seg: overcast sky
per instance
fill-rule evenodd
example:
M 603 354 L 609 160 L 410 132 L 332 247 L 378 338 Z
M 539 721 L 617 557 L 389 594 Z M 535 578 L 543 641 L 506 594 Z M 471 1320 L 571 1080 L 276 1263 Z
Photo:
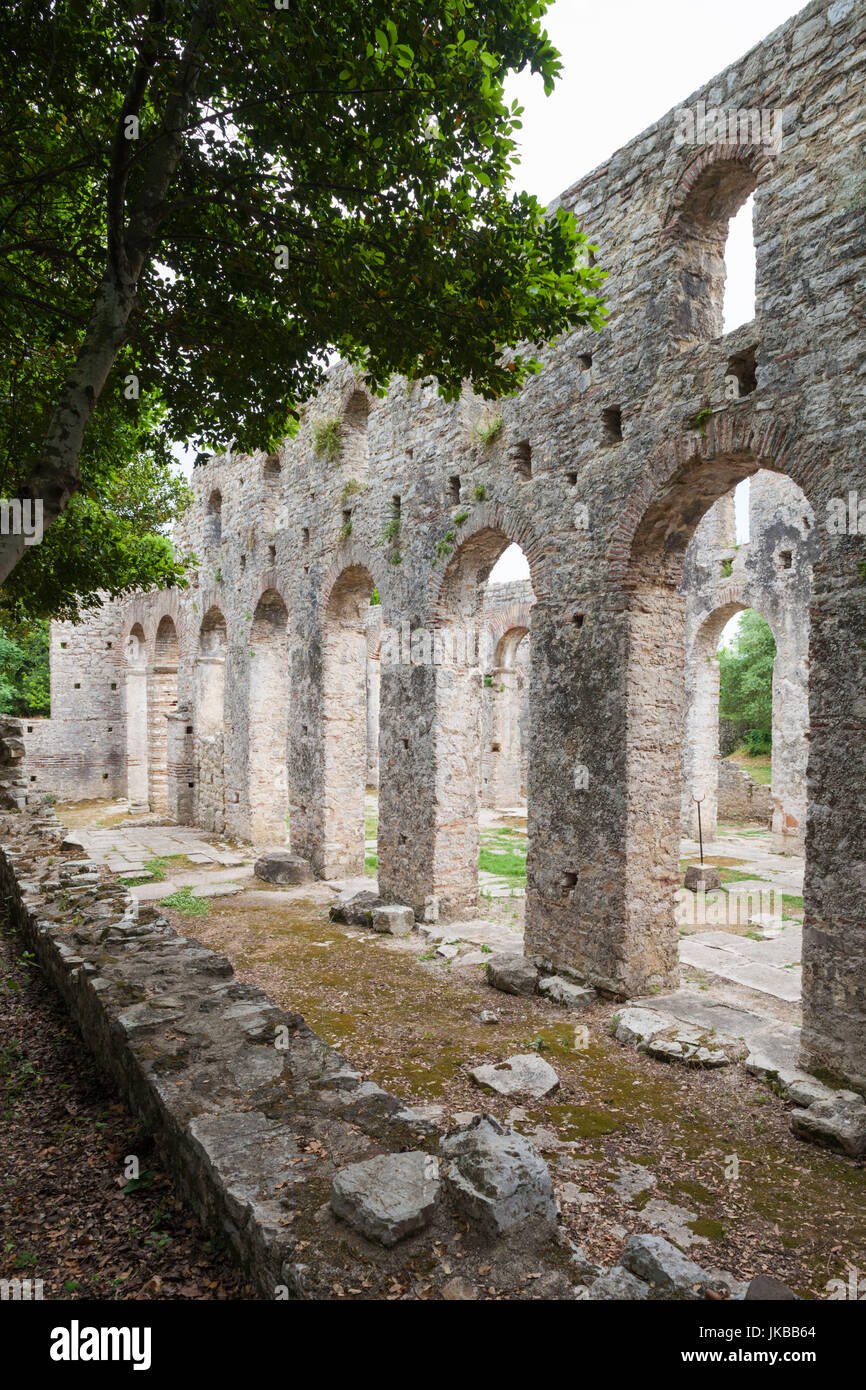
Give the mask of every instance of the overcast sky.
M 547 203 L 622 147 L 805 6 L 790 0 L 662 0 L 612 0 L 598 5 L 579 0 L 555 0 L 545 21 L 548 32 L 563 58 L 563 74 L 553 94 L 545 98 L 541 82 L 528 74 L 516 75 L 508 83 L 508 94 L 525 108 L 517 183 Z M 725 305 L 725 328 L 727 332 L 753 317 L 754 260 L 751 239 L 751 199 L 733 221 L 726 253 L 728 280 Z M 508 548 L 490 577 L 495 581 L 529 577 L 527 565 L 517 547 Z

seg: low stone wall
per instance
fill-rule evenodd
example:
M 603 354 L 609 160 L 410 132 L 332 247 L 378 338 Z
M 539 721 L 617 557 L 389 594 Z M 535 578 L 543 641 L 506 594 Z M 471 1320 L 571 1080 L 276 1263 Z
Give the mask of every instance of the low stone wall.
M 577 1297 L 568 1242 L 556 1225 L 495 1241 L 460 1214 L 444 1194 L 426 1228 L 386 1250 L 334 1216 L 330 1206 L 332 1182 L 339 1169 L 384 1154 L 436 1154 L 441 1134 L 432 1122 L 350 1068 L 345 1058 L 313 1033 L 300 1016 L 280 1010 L 260 989 L 236 980 L 230 961 L 173 930 L 154 908 L 139 910 L 120 882 L 81 858 L 50 808 L 13 813 L 0 819 L 0 884 L 9 916 L 127 1105 L 148 1124 L 182 1194 L 210 1228 L 226 1238 L 262 1298 L 392 1298 L 396 1280 L 406 1297 L 438 1296 L 452 1272 L 433 1249 L 462 1240 L 460 1274 L 485 1285 L 478 1268 L 497 1258 L 499 1291 L 511 1297 Z
M 773 812 L 772 787 L 754 782 L 747 772 L 733 763 L 722 759 L 719 763 L 718 802 L 718 815 L 720 820 L 737 821 L 751 821 L 769 825 Z

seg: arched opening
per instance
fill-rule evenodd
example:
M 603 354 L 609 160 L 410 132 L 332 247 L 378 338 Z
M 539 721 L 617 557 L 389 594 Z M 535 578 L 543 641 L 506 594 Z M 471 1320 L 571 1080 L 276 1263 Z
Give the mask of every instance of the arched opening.
M 754 210 L 754 194 L 750 194 L 735 215 L 730 219 L 724 254 L 725 272 L 723 303 L 723 333 L 727 334 L 742 325 L 751 322 L 755 316 L 756 272 L 756 253 L 753 228 Z M 740 382 L 740 393 L 746 395 Z
M 225 620 L 219 609 L 212 606 L 205 615 L 200 628 L 196 672 L 196 762 L 198 769 L 196 822 L 220 833 L 225 829 L 225 790 L 224 704 L 227 637 Z
M 445 917 L 477 906 L 480 888 L 487 910 L 499 916 L 498 900 L 525 897 L 527 833 L 522 791 L 526 788 L 530 722 L 529 691 L 530 644 L 528 614 L 534 599 L 525 554 L 500 530 L 485 528 L 466 539 L 451 559 L 438 597 L 432 655 L 436 684 L 435 789 L 433 867 L 434 894 Z M 508 563 L 496 565 L 508 553 Z
M 360 388 L 355 388 L 346 397 L 342 413 L 341 444 L 340 462 L 353 477 L 362 478 L 368 471 L 369 454 L 368 439 L 368 419 L 370 407 L 370 399 L 367 392 Z
M 248 790 L 251 840 L 258 845 L 284 846 L 288 838 L 288 749 L 289 695 L 288 612 L 280 594 L 268 589 L 260 598 L 253 617 L 250 635 Z
M 202 737 L 209 738 L 223 733 L 225 668 L 227 637 L 225 620 L 219 609 L 211 607 L 206 614 L 200 628 L 197 668 L 197 732 Z
M 283 527 L 285 514 L 281 496 L 282 470 L 278 455 L 272 454 L 266 458 L 262 468 L 262 482 L 264 497 L 264 504 L 262 513 L 263 531 L 266 536 L 272 537 Z
M 131 629 L 126 646 L 125 692 L 127 793 L 130 810 L 137 812 L 146 811 L 149 807 L 148 751 L 149 736 L 148 721 L 148 683 L 145 634 L 142 625 L 137 622 Z
M 673 335 L 682 347 L 719 338 L 725 332 L 726 250 L 732 223 L 756 187 L 757 176 L 747 161 L 719 159 L 707 164 L 692 184 L 687 173 L 680 186 L 688 188 L 672 221 L 675 226 L 675 253 L 672 289 Z M 728 312 L 735 317 L 748 306 L 748 290 L 742 287 L 748 283 L 748 238 L 741 222 L 737 220 L 731 249 L 731 266 L 736 268 Z M 752 317 L 754 312 L 754 292 L 752 288 Z
M 149 672 L 148 697 L 150 759 L 150 806 L 153 811 L 167 812 L 169 808 L 168 785 L 168 717 L 177 710 L 178 696 L 178 669 L 179 647 L 176 627 L 171 617 L 167 615 L 160 620 L 156 632 L 153 664 Z
M 204 540 L 206 545 L 219 545 L 222 538 L 222 495 L 218 489 L 214 489 L 209 496 L 206 509 L 204 528 Z
M 508 629 L 497 642 L 490 671 L 485 673 L 483 696 L 482 779 L 481 794 L 482 806 L 505 813 L 518 814 L 525 811 L 527 786 L 529 667 L 529 628 L 516 625 Z
M 681 749 L 686 728 L 686 598 L 681 587 L 686 552 L 701 520 L 722 498 L 733 526 L 733 488 L 745 477 L 753 474 L 751 546 L 763 535 L 765 546 L 775 547 L 786 526 L 787 494 L 775 497 L 762 524 L 755 525 L 755 500 L 761 490 L 756 484 L 765 476 L 749 453 L 743 452 L 685 463 L 646 510 L 634 536 L 626 588 L 629 594 L 629 654 L 626 685 L 627 733 L 626 764 L 627 800 L 624 933 L 631 938 L 628 960 L 622 966 L 624 993 L 635 994 L 673 986 L 678 978 L 677 926 L 675 920 L 675 896 L 683 883 L 678 864 L 681 805 L 683 798 Z M 727 598 L 702 626 L 701 642 L 692 665 L 695 680 L 690 733 L 696 739 L 703 722 L 704 750 L 692 769 L 692 781 L 709 778 L 713 755 L 707 730 L 718 707 L 718 675 L 707 647 L 713 647 L 731 616 L 749 606 L 746 598 Z M 751 574 L 748 559 L 724 557 L 721 575 L 715 568 L 713 545 L 698 557 L 708 562 L 715 586 L 741 580 L 759 583 L 762 564 Z M 801 511 L 804 499 L 791 480 L 772 475 L 782 489 L 795 489 Z M 714 545 L 718 540 L 718 527 L 708 533 Z M 780 593 L 777 600 L 784 607 L 787 595 Z
M 366 568 L 356 564 L 344 570 L 332 588 L 324 616 L 322 694 L 324 796 L 322 863 L 317 866 L 325 879 L 360 876 L 365 872 L 365 799 L 371 755 L 370 745 L 378 721 L 368 721 L 368 661 L 370 649 L 369 627 L 374 583 Z

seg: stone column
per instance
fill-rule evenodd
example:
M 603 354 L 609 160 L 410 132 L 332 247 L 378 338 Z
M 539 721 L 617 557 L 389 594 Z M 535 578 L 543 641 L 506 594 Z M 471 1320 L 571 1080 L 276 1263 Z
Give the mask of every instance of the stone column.
M 146 812 L 149 808 L 148 743 L 149 732 L 147 702 L 148 677 L 145 668 L 127 668 L 125 689 L 126 699 L 126 746 L 127 796 L 132 812 Z

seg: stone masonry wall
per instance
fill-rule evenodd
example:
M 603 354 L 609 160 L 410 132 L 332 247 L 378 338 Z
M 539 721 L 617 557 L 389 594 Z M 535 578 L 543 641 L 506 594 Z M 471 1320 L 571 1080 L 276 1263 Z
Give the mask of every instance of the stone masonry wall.
M 866 225 L 863 166 L 866 5 L 860 0 L 817 0 L 682 103 L 682 107 L 782 113 L 782 138 L 767 145 L 751 125 L 705 129 L 683 145 L 678 113 L 668 113 L 560 197 L 582 222 L 607 270 L 608 323 L 600 333 L 578 330 L 541 350 L 544 369 L 517 397 L 492 406 L 466 391 L 457 403 L 442 402 L 433 383 L 393 382 L 384 398 L 372 401 L 347 365 L 339 364 L 275 458 L 220 455 L 194 472 L 195 503 L 178 538 L 203 558 L 189 592 L 141 596 L 111 611 L 125 639 L 140 629 L 150 670 L 163 670 L 156 648 L 157 625 L 170 614 L 177 631 L 176 714 L 165 756 L 169 811 L 191 818 L 196 805 L 197 666 L 202 622 L 215 606 L 225 623 L 224 802 L 226 832 L 247 838 L 259 804 L 268 836 L 277 833 L 287 801 L 293 848 L 320 868 L 358 860 L 358 824 L 327 819 L 341 765 L 330 753 L 326 681 L 337 626 L 348 641 L 361 619 L 342 599 L 377 588 L 385 631 L 408 625 L 417 642 L 382 644 L 379 695 L 379 875 L 382 894 L 429 917 L 472 910 L 476 900 L 482 673 L 464 638 L 480 622 L 485 580 L 508 543 L 519 542 L 529 562 L 533 595 L 529 703 L 527 951 L 616 995 L 641 994 L 676 983 L 678 966 L 674 910 L 681 811 L 687 605 L 680 591 L 688 546 L 702 516 L 741 480 L 767 469 L 796 483 L 815 517 L 810 612 L 803 1059 L 866 1086 L 866 766 L 866 588 L 857 569 L 865 555 L 858 527 L 832 532 L 825 522 L 834 502 L 866 489 L 863 452 Z M 250 693 L 256 689 L 253 625 L 259 605 L 286 612 L 285 648 L 275 639 L 270 695 L 288 706 L 285 792 L 281 764 L 268 791 L 250 760 Z M 729 220 L 753 191 L 757 264 L 755 320 L 722 333 L 723 248 Z M 340 418 L 345 448 L 336 462 L 316 452 L 316 425 Z M 476 427 L 502 414 L 502 428 L 484 444 Z M 727 389 L 732 370 L 744 380 L 738 398 Z

